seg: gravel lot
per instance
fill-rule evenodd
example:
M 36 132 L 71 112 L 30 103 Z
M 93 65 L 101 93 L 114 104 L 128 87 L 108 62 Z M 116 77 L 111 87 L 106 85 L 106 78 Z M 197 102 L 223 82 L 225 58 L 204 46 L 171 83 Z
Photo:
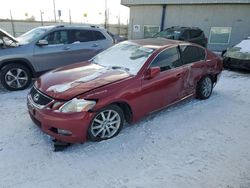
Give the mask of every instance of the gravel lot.
M 1 130 L 0 141 L 0 188 L 37 188 L 74 187 L 78 188 L 91 187 L 110 188 L 114 187 L 125 188 L 135 187 L 140 188 L 185 188 L 189 187 L 196 188 L 250 188 L 250 182 L 250 74 L 245 73 L 224 71 L 220 81 L 216 87 L 211 98 L 205 101 L 190 99 L 177 105 L 149 116 L 137 123 L 125 127 L 119 135 L 113 139 L 97 143 L 76 144 L 61 152 L 53 152 L 51 139 L 40 131 L 30 120 L 26 108 L 26 97 L 28 90 L 17 92 L 8 92 L 0 87 L 0 126 Z

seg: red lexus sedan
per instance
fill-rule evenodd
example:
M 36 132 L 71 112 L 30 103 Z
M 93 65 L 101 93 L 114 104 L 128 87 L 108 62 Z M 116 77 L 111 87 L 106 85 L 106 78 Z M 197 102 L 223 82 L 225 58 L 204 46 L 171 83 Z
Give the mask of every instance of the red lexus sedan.
M 129 123 L 134 122 L 146 115 L 152 112 L 159 110 L 184 99 L 193 96 L 200 99 L 205 99 L 209 98 L 222 70 L 222 60 L 217 56 L 208 50 L 200 46 L 185 42 L 154 38 L 122 42 L 104 51 L 88 61 L 65 67 L 49 72 L 38 78 L 30 92 L 27 101 L 30 117 L 44 132 L 60 141 L 70 143 L 83 142 L 87 140 L 98 141 L 111 138 L 117 135 L 121 130 L 125 121 Z

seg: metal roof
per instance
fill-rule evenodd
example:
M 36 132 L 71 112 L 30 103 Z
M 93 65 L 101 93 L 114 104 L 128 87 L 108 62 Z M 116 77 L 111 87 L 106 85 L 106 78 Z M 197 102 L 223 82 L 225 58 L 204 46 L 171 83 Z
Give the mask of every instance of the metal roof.
M 250 4 L 250 0 L 121 0 L 121 4 L 126 6 L 141 5 L 154 5 L 171 4 Z

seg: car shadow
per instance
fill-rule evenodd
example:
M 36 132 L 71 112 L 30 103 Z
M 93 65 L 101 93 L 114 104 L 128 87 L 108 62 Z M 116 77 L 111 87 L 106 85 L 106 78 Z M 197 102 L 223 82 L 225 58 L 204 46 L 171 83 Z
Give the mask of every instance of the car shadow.
M 244 76 L 250 76 L 250 70 L 246 70 L 233 68 L 229 68 L 231 69 L 225 69 L 226 71 L 231 72 L 239 73 L 239 75 Z
M 184 111 L 188 108 L 195 106 L 201 103 L 208 103 L 208 100 L 198 100 L 194 98 L 196 97 L 190 97 L 188 98 L 175 104 L 169 106 L 145 116 L 138 121 L 130 124 L 126 123 L 123 128 L 121 132 L 116 137 L 98 142 L 96 142 L 88 141 L 82 144 L 72 144 L 62 152 L 70 153 L 72 152 L 76 153 L 81 152 L 88 153 L 88 155 L 98 152 L 99 149 L 102 148 L 110 147 L 111 144 L 112 146 L 113 152 L 117 151 L 122 147 L 126 147 L 128 141 L 127 137 L 129 137 L 133 134 L 136 139 L 136 134 L 142 134 L 137 132 L 140 132 L 142 128 L 143 130 L 143 134 L 150 135 L 150 129 L 153 127 L 148 127 L 148 124 L 161 116 L 165 114 L 169 114 L 170 116 L 174 114 L 180 110 Z M 219 96 L 217 92 L 214 92 L 213 95 L 209 100 L 213 100 Z M 130 140 L 132 144 L 135 140 Z M 141 142 L 142 146 L 146 143 L 142 142 Z

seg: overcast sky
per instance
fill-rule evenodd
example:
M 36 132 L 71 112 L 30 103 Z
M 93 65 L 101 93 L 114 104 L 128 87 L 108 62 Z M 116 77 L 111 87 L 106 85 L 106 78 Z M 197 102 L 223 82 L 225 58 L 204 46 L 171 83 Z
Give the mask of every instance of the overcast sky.
M 69 22 L 69 10 L 71 10 L 71 18 L 73 22 L 83 22 L 88 23 L 99 24 L 104 22 L 105 0 L 55 0 L 56 10 L 62 10 L 62 15 L 61 19 L 64 21 Z M 35 16 L 36 20 L 40 21 L 40 10 L 44 12 L 43 17 L 44 20 L 54 20 L 53 4 L 53 0 L 0 0 L 0 18 L 5 19 L 10 17 L 10 10 L 12 11 L 13 19 L 24 19 L 27 17 Z M 124 6 L 120 5 L 120 0 L 107 0 L 107 6 L 109 10 L 109 23 L 117 23 L 120 14 L 122 24 L 123 23 L 127 23 L 128 18 L 129 14 L 129 8 Z M 87 17 L 84 17 L 85 12 L 87 15 Z

